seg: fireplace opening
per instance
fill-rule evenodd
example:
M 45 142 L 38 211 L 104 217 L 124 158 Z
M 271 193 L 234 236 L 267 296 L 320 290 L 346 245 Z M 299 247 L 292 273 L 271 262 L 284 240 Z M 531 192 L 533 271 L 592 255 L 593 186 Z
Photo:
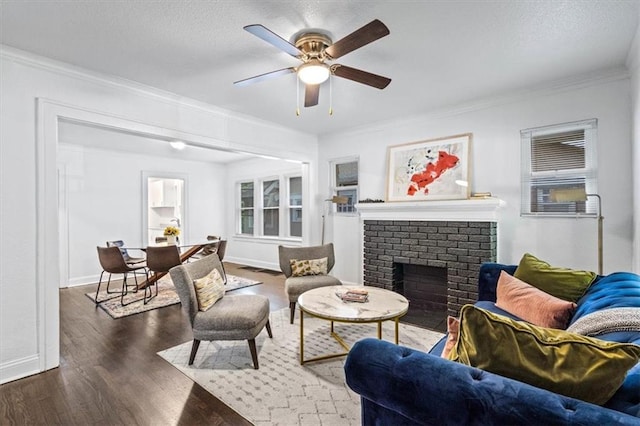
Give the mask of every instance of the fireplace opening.
M 448 283 L 447 268 L 401 263 L 394 263 L 394 290 L 403 295 L 409 300 L 409 309 L 402 321 L 446 333 L 447 301 L 447 293 Z

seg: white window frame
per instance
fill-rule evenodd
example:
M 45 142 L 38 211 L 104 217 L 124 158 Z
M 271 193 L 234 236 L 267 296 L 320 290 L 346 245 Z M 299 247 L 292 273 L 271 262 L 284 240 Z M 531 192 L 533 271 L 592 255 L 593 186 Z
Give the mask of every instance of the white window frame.
M 554 182 L 548 186 L 555 185 L 563 189 L 572 187 L 572 182 L 583 181 L 586 194 L 597 194 L 597 119 L 585 120 L 535 128 L 526 129 L 521 131 L 521 165 L 522 169 L 521 188 L 521 215 L 539 217 L 572 217 L 597 216 L 597 197 L 587 197 L 587 202 L 572 202 L 560 203 L 567 211 L 532 211 L 532 189 L 534 185 L 539 187 L 542 180 L 548 180 Z M 532 172 L 531 144 L 534 137 L 548 136 L 577 130 L 584 130 L 585 168 L 538 172 Z M 582 206 L 577 203 L 584 203 Z
M 257 213 L 256 204 L 256 184 L 255 180 L 243 180 L 236 183 L 237 188 L 238 199 L 237 208 L 237 234 L 243 236 L 254 236 L 256 228 L 256 217 Z M 253 207 L 242 207 L 242 184 L 247 183 L 253 183 Z M 242 210 L 253 210 L 253 233 L 242 233 Z
M 302 214 L 302 197 L 300 205 L 291 205 L 290 201 L 291 199 L 291 179 L 295 178 L 299 178 L 301 182 L 301 198 L 302 196 L 302 174 L 289 174 L 284 176 L 284 179 L 286 183 L 286 196 L 287 194 L 285 205 L 286 215 L 285 213 L 286 230 L 285 235 L 290 238 L 302 238 L 302 225 L 304 221 Z M 301 219 L 301 236 L 295 236 L 291 235 L 291 226 L 292 214 L 293 210 L 299 210 L 299 214 Z
M 331 160 L 329 169 L 330 175 L 330 188 L 331 194 L 329 198 L 335 195 L 339 196 L 341 191 L 351 191 L 355 190 L 355 195 L 352 204 L 348 204 L 346 205 L 331 203 L 331 214 L 343 216 L 354 216 L 358 214 L 357 209 L 355 205 L 358 203 L 359 197 L 360 167 L 359 160 L 359 156 L 354 156 L 352 157 L 347 157 Z M 358 182 L 356 185 L 340 186 L 337 185 L 337 166 L 341 164 L 352 163 L 357 163 L 358 171 Z M 344 207 L 350 210 L 348 211 L 344 211 Z
M 277 238 L 281 236 L 282 232 L 282 203 L 283 205 L 282 196 L 282 177 L 278 176 L 274 176 L 262 179 L 260 181 L 260 218 L 259 235 L 268 238 Z M 274 207 L 265 207 L 264 202 L 264 186 L 266 182 L 271 182 L 276 180 L 278 183 L 278 205 Z M 276 210 L 278 213 L 278 235 L 264 235 L 265 219 L 265 210 Z
M 236 214 L 236 236 L 243 238 L 254 238 L 268 240 L 286 240 L 301 241 L 303 236 L 292 236 L 290 232 L 290 208 L 299 208 L 302 212 L 303 206 L 289 206 L 290 192 L 289 179 L 296 177 L 302 178 L 302 173 L 288 173 L 290 174 L 274 175 L 250 179 L 243 179 L 236 182 L 237 191 Z M 253 194 L 254 204 L 253 208 L 254 213 L 253 218 L 253 234 L 242 233 L 242 217 L 241 212 L 250 208 L 242 208 L 241 185 L 244 183 L 253 183 Z M 264 183 L 270 181 L 279 181 L 279 202 L 277 207 L 264 207 Z M 265 210 L 271 210 L 278 209 L 278 235 L 264 235 L 264 226 Z

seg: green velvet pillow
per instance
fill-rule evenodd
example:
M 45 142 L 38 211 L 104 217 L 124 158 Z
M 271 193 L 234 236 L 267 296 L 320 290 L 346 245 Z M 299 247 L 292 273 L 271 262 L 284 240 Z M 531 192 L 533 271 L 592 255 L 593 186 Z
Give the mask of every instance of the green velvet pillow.
M 522 258 L 514 274 L 515 277 L 546 292 L 558 298 L 576 303 L 582 296 L 597 276 L 594 272 L 574 270 L 566 268 L 554 267 L 530 254 L 526 253 Z
M 464 305 L 460 313 L 460 327 L 458 340 L 449 354 L 448 359 L 478 368 L 560 394 L 600 405 L 606 403 L 622 384 L 629 369 L 637 363 L 640 358 L 640 346 L 626 343 L 609 342 L 559 330 L 539 327 L 498 315 L 471 305 Z

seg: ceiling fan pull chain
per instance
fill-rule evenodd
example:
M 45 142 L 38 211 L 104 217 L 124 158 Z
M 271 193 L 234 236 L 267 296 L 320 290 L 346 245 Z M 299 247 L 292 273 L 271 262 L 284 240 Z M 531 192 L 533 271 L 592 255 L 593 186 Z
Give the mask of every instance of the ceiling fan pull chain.
M 329 105 L 329 115 L 331 116 L 333 115 L 332 102 L 332 76 L 330 73 L 329 80 L 329 98 L 330 96 Z
M 299 108 L 300 100 L 300 93 L 299 95 L 300 89 L 300 82 L 298 77 L 296 75 L 296 116 L 300 116 L 300 106 Z

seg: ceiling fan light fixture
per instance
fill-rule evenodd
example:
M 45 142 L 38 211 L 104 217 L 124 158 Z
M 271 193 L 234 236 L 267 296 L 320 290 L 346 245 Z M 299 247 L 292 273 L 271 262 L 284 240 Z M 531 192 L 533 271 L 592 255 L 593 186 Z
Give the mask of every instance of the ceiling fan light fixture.
M 302 82 L 306 84 L 313 85 L 321 84 L 329 78 L 330 74 L 330 70 L 328 66 L 318 60 L 313 60 L 301 65 L 298 69 L 297 74 L 299 78 Z
M 172 148 L 177 150 L 181 150 L 185 149 L 186 145 L 185 142 L 179 141 L 171 141 L 169 143 Z

